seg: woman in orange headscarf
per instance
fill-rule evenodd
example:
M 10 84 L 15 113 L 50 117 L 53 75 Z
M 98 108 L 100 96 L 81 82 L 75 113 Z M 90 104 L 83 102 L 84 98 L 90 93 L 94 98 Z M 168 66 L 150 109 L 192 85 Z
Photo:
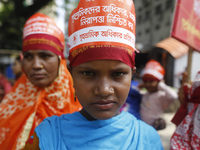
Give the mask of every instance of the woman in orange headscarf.
M 74 100 L 74 90 L 71 76 L 67 69 L 65 60 L 63 55 L 64 47 L 64 36 L 61 30 L 56 25 L 52 19 L 45 15 L 40 13 L 36 13 L 28 19 L 25 25 L 23 33 L 23 55 L 22 66 L 24 73 L 16 83 L 11 91 L 3 100 L 0 106 L 0 150 L 17 150 L 23 148 L 30 135 L 32 135 L 35 128 L 44 118 L 54 115 L 60 115 L 66 113 L 72 113 L 82 108 L 79 102 Z

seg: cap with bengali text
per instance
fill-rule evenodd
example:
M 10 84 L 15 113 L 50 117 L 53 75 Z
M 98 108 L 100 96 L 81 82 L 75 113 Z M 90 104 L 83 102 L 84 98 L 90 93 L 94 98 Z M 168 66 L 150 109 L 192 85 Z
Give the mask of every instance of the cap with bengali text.
M 71 66 L 76 66 L 80 64 L 85 62 L 94 60 L 105 59 L 120 60 L 128 65 L 133 68 L 135 64 L 135 29 L 136 25 L 135 8 L 132 0 L 80 0 L 78 7 L 73 10 L 70 16 L 68 29 L 70 50 L 69 53 L 69 60 Z
M 53 19 L 41 13 L 37 13 L 33 15 L 26 21 L 26 22 L 24 26 L 23 33 L 23 47 L 22 45 L 23 52 L 25 52 L 29 50 L 39 50 L 37 49 L 48 50 L 53 52 L 56 54 L 62 56 L 60 57 L 64 57 L 64 52 L 65 44 L 64 35 L 60 28 L 58 27 Z

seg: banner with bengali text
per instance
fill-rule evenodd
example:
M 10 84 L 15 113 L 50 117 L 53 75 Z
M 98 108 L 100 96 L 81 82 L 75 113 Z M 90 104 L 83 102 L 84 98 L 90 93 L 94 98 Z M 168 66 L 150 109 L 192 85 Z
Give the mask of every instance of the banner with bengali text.
M 176 6 L 174 14 L 174 19 L 172 27 L 171 36 L 186 44 L 192 48 L 192 49 L 197 51 L 200 52 L 200 0 L 177 0 Z

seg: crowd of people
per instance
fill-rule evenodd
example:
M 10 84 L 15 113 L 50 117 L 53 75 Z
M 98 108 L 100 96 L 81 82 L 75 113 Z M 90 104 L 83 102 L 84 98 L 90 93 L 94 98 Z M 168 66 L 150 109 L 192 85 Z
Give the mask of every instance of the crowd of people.
M 90 1 L 80 0 L 79 4 L 72 12 L 69 19 L 68 29 L 69 43 L 67 44 L 69 48 L 69 56 L 66 61 L 64 57 L 65 43 L 64 35 L 53 19 L 41 13 L 36 13 L 29 18 L 25 23 L 23 33 L 22 54 L 16 58 L 12 68 L 16 78 L 14 85 L 12 86 L 3 74 L 0 74 L 0 150 L 70 150 L 79 149 L 84 150 L 88 149 L 139 150 L 163 150 L 162 143 L 157 131 L 165 128 L 166 124 L 162 116 L 165 110 L 176 100 L 180 100 L 181 106 L 175 115 L 172 121 L 177 127 L 169 142 L 171 150 L 188 150 L 192 149 L 196 150 L 200 149 L 199 139 L 200 140 L 199 102 L 200 100 L 200 71 L 191 85 L 185 82 L 185 73 L 178 94 L 169 86 L 164 82 L 165 71 L 161 64 L 155 60 L 149 60 L 146 64 L 141 75 L 142 83 L 135 82 L 132 77 L 136 71 L 135 62 L 136 52 L 134 39 L 136 26 L 134 5 L 133 1 L 118 1 L 114 0 L 100 1 Z

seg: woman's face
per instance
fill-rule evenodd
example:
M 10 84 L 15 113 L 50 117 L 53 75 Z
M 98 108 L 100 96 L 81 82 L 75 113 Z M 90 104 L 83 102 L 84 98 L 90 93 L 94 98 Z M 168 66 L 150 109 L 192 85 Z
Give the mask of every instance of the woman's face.
M 120 61 L 114 60 L 97 60 L 84 63 L 72 68 L 71 71 L 74 82 L 74 86 L 76 93 L 76 95 L 83 108 L 81 112 L 86 118 L 90 120 L 97 119 L 103 120 L 111 118 L 119 114 L 119 110 L 126 100 L 129 92 L 131 81 L 132 75 L 132 71 L 131 67 Z
M 20 74 L 22 71 L 21 64 L 22 63 L 17 60 L 15 60 L 13 65 L 12 68 L 13 73 L 16 75 Z
M 28 51 L 23 53 L 24 57 L 23 61 L 22 62 L 22 66 L 24 71 L 31 82 L 33 84 L 39 87 L 43 88 L 48 86 L 56 79 L 58 75 L 59 65 L 59 59 L 57 55 L 50 51 L 44 50 L 30 50 Z

